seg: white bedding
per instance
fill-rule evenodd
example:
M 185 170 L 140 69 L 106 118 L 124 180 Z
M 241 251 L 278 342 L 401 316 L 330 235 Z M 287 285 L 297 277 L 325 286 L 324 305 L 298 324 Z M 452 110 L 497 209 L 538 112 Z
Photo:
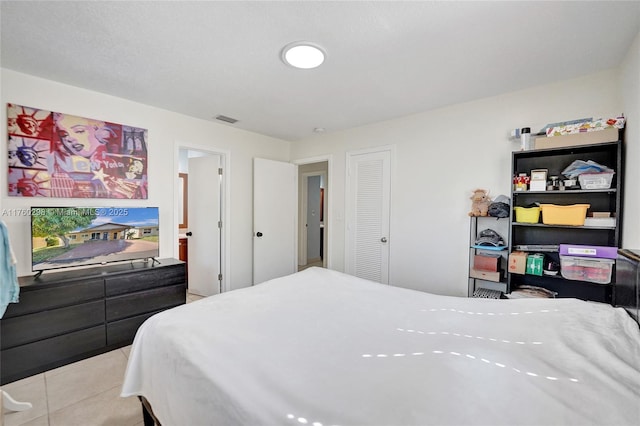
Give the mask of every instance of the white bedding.
M 556 425 L 640 425 L 640 331 L 624 309 L 572 299 L 531 299 L 505 300 L 446 297 L 378 284 L 326 269 L 314 268 L 252 287 L 202 299 L 155 315 L 140 327 L 131 350 L 121 396 L 145 395 L 163 426 L 234 425 Z

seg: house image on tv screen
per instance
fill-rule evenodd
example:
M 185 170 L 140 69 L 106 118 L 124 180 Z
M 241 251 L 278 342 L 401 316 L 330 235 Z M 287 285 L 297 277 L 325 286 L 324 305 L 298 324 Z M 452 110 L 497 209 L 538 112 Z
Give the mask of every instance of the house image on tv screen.
M 144 237 L 159 236 L 159 226 L 153 226 L 131 227 L 131 225 L 109 222 L 93 227 L 74 231 L 66 234 L 71 244 L 77 244 L 92 241 L 100 240 L 104 241 L 123 240 L 128 240 L 139 239 Z
M 157 208 L 142 208 L 108 209 L 89 209 L 90 215 L 81 209 L 48 210 L 40 209 L 41 214 L 32 218 L 32 270 L 38 271 L 61 268 L 159 257 L 159 225 Z M 118 213 L 108 214 L 113 211 Z

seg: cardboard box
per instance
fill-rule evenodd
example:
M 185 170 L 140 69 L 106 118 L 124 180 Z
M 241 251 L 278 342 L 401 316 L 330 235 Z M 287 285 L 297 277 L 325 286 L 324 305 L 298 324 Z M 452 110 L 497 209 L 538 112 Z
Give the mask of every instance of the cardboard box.
M 612 212 L 592 212 L 591 215 L 591 217 L 596 218 L 608 218 L 612 216 L 611 213 Z
M 509 255 L 508 264 L 508 272 L 518 274 L 525 274 L 526 269 L 527 255 L 525 252 L 514 251 Z
M 488 253 L 484 254 L 475 254 L 474 259 L 473 268 L 481 271 L 498 272 L 500 269 L 500 263 L 501 255 L 493 253 Z
M 501 276 L 501 271 L 495 272 L 477 270 L 471 267 L 469 274 L 471 278 L 481 279 L 489 281 L 500 282 Z
M 619 140 L 619 132 L 617 128 L 613 127 L 609 127 L 602 130 L 566 135 L 549 137 L 543 136 L 535 138 L 534 144 L 536 149 L 541 149 L 562 147 L 593 144 L 607 142 L 614 142 Z
M 543 269 L 544 255 L 540 254 L 531 254 L 527 256 L 526 267 L 526 274 L 532 275 L 543 276 Z

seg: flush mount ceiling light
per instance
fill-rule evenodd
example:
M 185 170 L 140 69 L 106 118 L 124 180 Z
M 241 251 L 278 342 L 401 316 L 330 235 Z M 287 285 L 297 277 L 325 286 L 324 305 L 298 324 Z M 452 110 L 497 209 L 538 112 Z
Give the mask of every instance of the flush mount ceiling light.
M 325 52 L 318 46 L 312 43 L 300 41 L 288 44 L 282 49 L 282 60 L 287 64 L 296 68 L 307 69 L 316 68 L 324 62 L 325 56 Z

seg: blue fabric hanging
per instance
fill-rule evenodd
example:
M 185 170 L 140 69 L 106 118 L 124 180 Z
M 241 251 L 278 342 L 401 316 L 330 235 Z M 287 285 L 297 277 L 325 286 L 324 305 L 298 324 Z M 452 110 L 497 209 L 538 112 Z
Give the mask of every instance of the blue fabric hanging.
M 0 319 L 3 316 L 9 303 L 17 303 L 19 299 L 19 287 L 16 270 L 16 261 L 11 248 L 8 230 L 4 222 L 0 221 Z

